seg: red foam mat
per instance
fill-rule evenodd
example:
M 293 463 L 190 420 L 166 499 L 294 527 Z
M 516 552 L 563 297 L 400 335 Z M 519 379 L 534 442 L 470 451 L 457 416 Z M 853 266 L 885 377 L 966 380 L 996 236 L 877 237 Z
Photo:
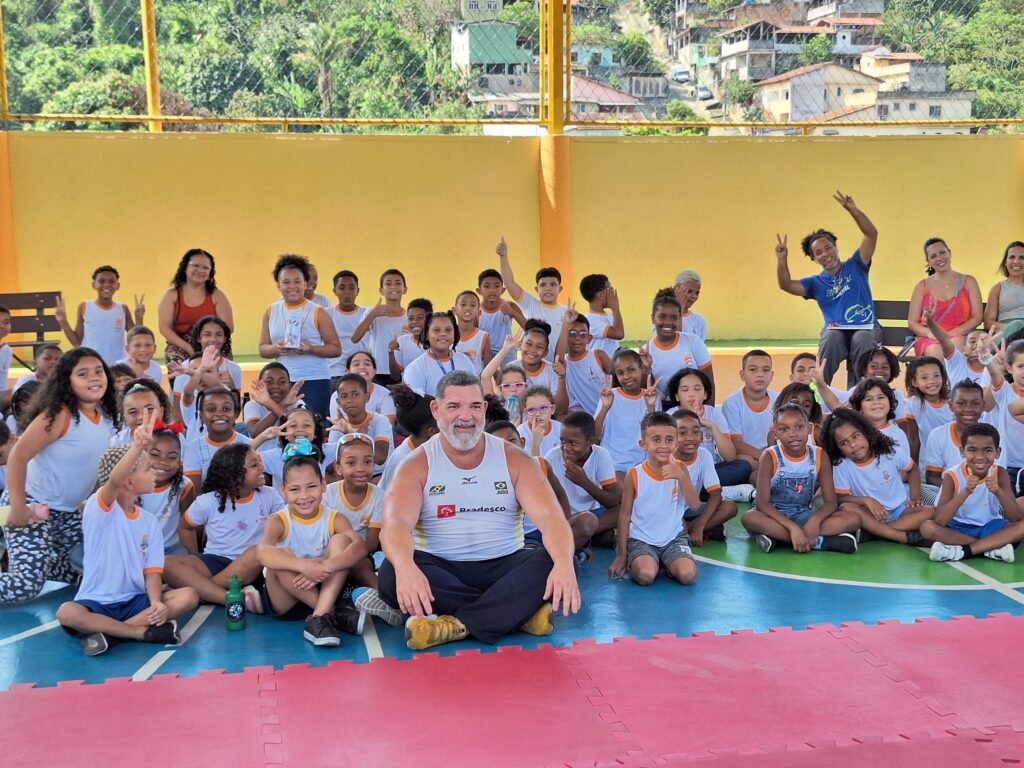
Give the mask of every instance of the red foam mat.
M 205 673 L 195 678 L 158 677 L 142 684 L 120 679 L 100 685 L 65 684 L 43 690 L 19 685 L 0 695 L 0 720 L 4 725 L 0 764 L 22 767 L 219 765 L 230 768 L 382 766 L 606 766 L 646 768 L 692 764 L 731 768 L 961 765 L 983 768 L 1024 762 L 1024 709 L 1018 704 L 1024 673 L 1011 662 L 1024 618 L 996 617 L 992 619 L 815 628 L 810 630 L 619 641 L 611 644 L 579 643 L 569 648 L 499 649 L 497 653 L 464 652 L 447 658 L 425 653 L 412 661 L 381 660 L 367 665 L 339 662 L 316 668 L 252 669 L 240 674 Z

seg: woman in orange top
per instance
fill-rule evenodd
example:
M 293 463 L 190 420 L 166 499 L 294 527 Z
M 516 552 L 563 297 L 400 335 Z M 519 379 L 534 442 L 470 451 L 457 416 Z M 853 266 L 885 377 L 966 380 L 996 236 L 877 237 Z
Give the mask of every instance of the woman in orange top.
M 225 294 L 216 286 L 214 257 L 203 249 L 189 249 L 180 261 L 171 286 L 162 295 L 158 309 L 158 328 L 168 344 L 165 351 L 167 362 L 185 362 L 194 351 L 188 341 L 192 327 L 199 319 L 211 315 L 219 316 L 233 331 L 233 316 L 231 304 Z
M 908 316 L 908 327 L 917 337 L 915 352 L 918 356 L 931 356 L 942 359 L 943 355 L 938 341 L 932 338 L 923 314 L 924 308 L 929 306 L 933 308 L 935 321 L 946 331 L 958 348 L 962 348 L 964 340 L 969 332 L 979 326 L 983 317 L 983 305 L 979 285 L 974 277 L 954 271 L 951 266 L 952 254 L 945 241 L 940 238 L 929 238 L 924 245 L 927 277 L 916 285 L 911 298 Z

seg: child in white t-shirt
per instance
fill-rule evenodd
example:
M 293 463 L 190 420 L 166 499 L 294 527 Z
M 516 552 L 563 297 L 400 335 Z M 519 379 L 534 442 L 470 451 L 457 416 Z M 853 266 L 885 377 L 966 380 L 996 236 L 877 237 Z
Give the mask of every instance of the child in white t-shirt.
M 515 279 L 508 257 L 507 246 L 503 237 L 495 249 L 499 259 L 499 267 L 505 287 L 512 299 L 519 304 L 526 319 L 540 319 L 549 325 L 549 337 L 558 340 L 567 306 L 556 302 L 562 290 L 562 280 L 560 271 L 554 267 L 542 267 L 536 274 L 536 286 L 537 296 L 528 293 Z M 554 344 L 550 344 L 544 355 L 548 363 L 554 362 Z
M 686 501 L 684 524 L 692 546 L 701 546 L 708 540 L 725 541 L 725 523 L 736 516 L 738 509 L 735 502 L 722 499 L 722 489 L 715 463 L 710 452 L 703 447 L 704 421 L 693 410 L 679 409 L 672 414 L 677 430 L 677 442 L 675 456 L 686 468 L 692 485 L 701 500 L 699 506 L 692 506 Z

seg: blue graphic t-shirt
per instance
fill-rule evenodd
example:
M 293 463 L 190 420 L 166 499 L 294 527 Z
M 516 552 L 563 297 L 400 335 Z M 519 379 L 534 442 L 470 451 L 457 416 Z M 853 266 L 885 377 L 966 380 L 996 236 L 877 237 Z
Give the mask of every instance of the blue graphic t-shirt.
M 869 266 L 864 263 L 858 249 L 849 260 L 843 262 L 839 271 L 834 276 L 824 272 L 814 276 L 803 278 L 799 281 L 804 286 L 805 298 L 817 301 L 823 315 L 826 328 L 853 329 L 869 329 L 875 327 L 875 314 L 873 300 L 868 279 Z

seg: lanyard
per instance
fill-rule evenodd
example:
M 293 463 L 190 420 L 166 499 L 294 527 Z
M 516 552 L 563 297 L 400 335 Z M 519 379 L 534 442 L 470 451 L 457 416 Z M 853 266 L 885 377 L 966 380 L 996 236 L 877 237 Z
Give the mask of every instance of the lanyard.
M 453 355 L 450 359 L 451 367 L 451 370 L 446 370 L 442 362 L 437 359 L 433 354 L 434 353 L 429 353 L 431 358 L 439 368 L 441 370 L 442 376 L 447 375 L 447 373 L 455 371 L 455 363 Z

